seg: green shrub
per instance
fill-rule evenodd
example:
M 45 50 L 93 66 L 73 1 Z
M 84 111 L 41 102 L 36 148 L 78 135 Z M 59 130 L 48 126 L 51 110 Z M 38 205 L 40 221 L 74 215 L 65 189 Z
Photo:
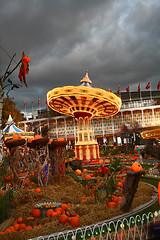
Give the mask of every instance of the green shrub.
M 12 207 L 13 194 L 13 190 L 10 188 L 6 190 L 4 194 L 2 194 L 1 190 L 0 193 L 0 223 L 1 223 L 10 216 L 11 211 Z

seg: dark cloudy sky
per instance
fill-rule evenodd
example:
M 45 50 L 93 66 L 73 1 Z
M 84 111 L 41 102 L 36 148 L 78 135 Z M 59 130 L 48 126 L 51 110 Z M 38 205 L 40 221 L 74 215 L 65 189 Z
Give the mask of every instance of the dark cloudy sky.
M 79 85 L 80 80 L 83 78 L 88 68 L 89 76 L 93 83 L 93 87 L 98 87 L 106 90 L 110 89 L 116 93 L 119 85 L 124 92 L 129 84 L 131 91 L 137 91 L 139 82 L 143 91 L 148 82 L 151 82 L 151 89 L 155 91 L 160 78 L 160 0 L 46 0 L 0 0 L 0 74 L 2 75 L 10 60 L 8 55 L 13 56 L 16 52 L 15 62 L 19 61 L 23 51 L 31 58 L 29 75 L 27 75 L 28 89 L 24 87 L 16 90 L 9 95 L 13 97 L 19 109 L 24 110 L 24 102 L 26 101 L 28 111 L 31 106 L 32 98 L 34 103 L 34 108 L 38 108 L 38 97 L 40 97 L 41 108 L 45 107 L 45 98 L 48 91 L 56 87 L 60 87 L 66 85 Z M 19 69 L 12 74 L 11 78 L 15 83 L 19 83 L 18 75 Z

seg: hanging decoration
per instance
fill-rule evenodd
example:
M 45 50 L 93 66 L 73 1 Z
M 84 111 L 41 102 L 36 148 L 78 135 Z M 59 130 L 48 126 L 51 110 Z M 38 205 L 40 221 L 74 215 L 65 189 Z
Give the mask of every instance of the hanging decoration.
M 29 65 L 28 63 L 30 62 L 30 58 L 25 56 L 25 55 L 24 51 L 22 55 L 22 60 L 21 60 L 22 62 L 19 73 L 19 76 L 18 76 L 20 80 L 20 82 L 25 84 L 26 88 L 28 88 L 28 86 L 26 82 L 26 74 L 28 74 L 29 70 Z

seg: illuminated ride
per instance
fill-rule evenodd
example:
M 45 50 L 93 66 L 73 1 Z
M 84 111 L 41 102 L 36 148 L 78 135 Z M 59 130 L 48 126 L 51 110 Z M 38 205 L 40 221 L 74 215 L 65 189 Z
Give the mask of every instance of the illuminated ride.
M 75 144 L 75 158 L 81 160 L 91 160 L 99 158 L 99 147 L 97 142 L 94 138 L 93 133 L 91 126 L 91 122 L 92 118 L 100 118 L 109 117 L 115 115 L 119 110 L 121 106 L 121 99 L 117 96 L 111 92 L 108 92 L 102 89 L 98 88 L 93 88 L 91 85 L 92 81 L 88 78 L 88 70 L 85 77 L 81 81 L 81 85 L 77 86 L 67 86 L 55 88 L 47 93 L 47 102 L 50 108 L 62 114 L 69 115 L 76 118 L 78 128 L 77 133 L 77 141 Z
M 149 130 L 148 130 L 141 132 L 141 137 L 142 135 L 143 139 L 155 139 L 159 141 L 160 141 L 160 127 L 156 127 L 156 128 Z

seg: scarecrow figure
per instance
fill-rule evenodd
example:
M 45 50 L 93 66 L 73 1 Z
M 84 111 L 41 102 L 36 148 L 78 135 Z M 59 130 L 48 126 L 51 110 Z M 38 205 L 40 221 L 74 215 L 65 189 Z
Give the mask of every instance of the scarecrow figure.
M 126 178 L 123 185 L 122 198 L 120 208 L 121 211 L 125 212 L 129 211 L 130 208 L 134 198 L 134 196 L 137 190 L 139 181 L 141 177 L 145 172 L 142 168 L 142 166 L 137 162 L 136 162 L 132 164 L 131 170 L 128 171 L 127 174 Z
M 28 74 L 29 70 L 29 65 L 28 63 L 30 62 L 30 58 L 25 56 L 24 51 L 22 55 L 22 61 L 21 59 L 22 64 L 20 68 L 19 76 L 18 76 L 20 80 L 21 83 L 23 83 L 24 81 L 26 88 L 28 88 L 28 86 L 26 82 L 26 74 Z

